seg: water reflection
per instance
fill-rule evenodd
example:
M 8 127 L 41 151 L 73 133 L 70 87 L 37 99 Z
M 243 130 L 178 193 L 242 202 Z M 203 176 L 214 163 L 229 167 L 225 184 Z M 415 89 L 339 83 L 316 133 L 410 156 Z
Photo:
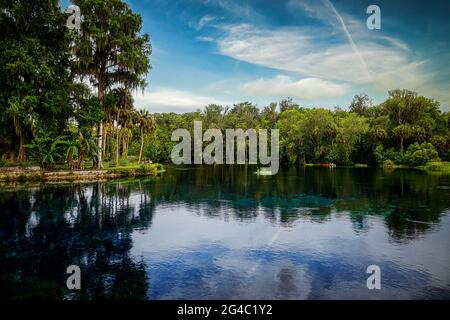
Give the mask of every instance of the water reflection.
M 223 166 L 182 170 L 171 169 L 159 178 L 78 185 L 47 185 L 32 189 L 8 190 L 0 192 L 0 298 L 13 299 L 41 298 L 48 299 L 88 299 L 263 298 L 267 299 L 388 298 L 445 298 L 450 296 L 450 256 L 448 248 L 450 237 L 449 198 L 450 177 L 429 175 L 419 171 L 401 170 L 386 172 L 376 169 L 337 169 L 307 168 L 282 170 L 275 177 L 259 177 L 253 174 L 254 169 L 246 166 L 229 168 Z M 367 265 L 379 264 L 383 271 L 383 288 L 380 292 L 368 291 L 365 285 Z M 80 265 L 82 272 L 82 290 L 74 292 L 65 289 L 66 267 L 73 264 Z

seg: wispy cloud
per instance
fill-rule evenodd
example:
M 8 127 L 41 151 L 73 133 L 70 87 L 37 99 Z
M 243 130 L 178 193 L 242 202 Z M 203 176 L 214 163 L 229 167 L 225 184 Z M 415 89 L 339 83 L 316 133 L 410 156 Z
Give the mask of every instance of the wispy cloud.
M 329 98 L 341 97 L 343 95 L 348 91 L 348 86 L 344 84 L 339 84 L 333 83 L 316 78 L 308 78 L 295 81 L 289 77 L 284 75 L 279 75 L 273 78 L 263 78 L 243 84 L 243 91 L 247 94 L 260 96 L 281 97 L 293 97 L 306 99 Z
M 218 19 L 217 17 L 210 15 L 206 15 L 202 17 L 197 24 L 196 28 L 197 30 L 201 30 L 203 28 L 211 22 L 212 22 Z
M 367 77 L 370 78 L 370 74 L 365 61 L 358 48 L 355 42 L 344 21 L 342 17 L 336 9 L 334 5 L 328 0 L 323 0 L 323 1 L 328 8 L 336 15 L 336 17 L 341 25 L 344 32 L 353 50 L 363 69 Z
M 265 29 L 246 24 L 228 26 L 223 28 L 227 35 L 216 40 L 220 53 L 235 59 L 275 69 L 299 73 L 304 76 L 333 80 L 345 81 L 358 84 L 368 82 L 366 72 L 359 63 L 355 63 L 356 58 L 354 52 L 346 42 L 329 41 L 327 33 L 304 28 L 289 28 Z M 365 40 L 360 46 L 359 52 L 366 62 L 371 74 L 387 74 L 418 61 L 412 60 L 405 51 L 395 47 L 376 42 Z
M 226 12 L 230 15 L 234 17 L 241 17 L 247 19 L 259 19 L 262 17 L 249 5 L 242 2 L 244 1 L 222 0 L 207 0 L 206 2 L 214 5 L 220 8 Z
M 196 37 L 196 40 L 204 42 L 215 42 L 215 39 L 213 37 L 205 36 L 200 36 Z
M 200 41 L 216 42 L 220 54 L 242 61 L 261 66 L 298 75 L 291 78 L 283 76 L 267 79 L 258 79 L 242 84 L 243 91 L 257 95 L 280 95 L 286 93 L 294 97 L 314 97 L 317 91 L 304 87 L 314 84 L 323 89 L 321 96 L 338 96 L 352 90 L 364 90 L 370 92 L 384 93 L 389 89 L 401 87 L 424 92 L 436 93 L 436 90 L 432 90 L 433 74 L 428 71 L 428 61 L 419 59 L 405 42 L 385 33 L 367 30 L 364 19 L 358 19 L 337 9 L 330 0 L 290 0 L 286 6 L 294 15 L 300 13 L 305 14 L 319 23 L 306 26 L 282 26 L 274 27 L 263 24 L 245 23 L 222 23 L 214 26 L 221 32 L 215 34 L 198 37 Z M 230 0 L 220 0 L 214 4 L 235 13 L 239 12 L 254 16 L 255 12 L 247 5 L 242 5 Z M 440 93 L 441 100 L 450 101 L 450 95 Z M 295 92 L 301 88 L 304 92 Z M 331 91 L 328 95 L 325 88 Z M 258 90 L 264 87 L 268 90 Z M 296 78 L 302 80 L 291 80 Z
M 236 100 L 249 99 L 261 105 L 275 98 L 289 96 L 308 100 L 311 105 L 325 102 L 346 104 L 355 93 L 366 92 L 380 103 L 389 89 L 406 88 L 440 100 L 446 110 L 450 106 L 449 73 L 442 55 L 449 50 L 440 50 L 439 43 L 444 49 L 449 46 L 440 38 L 435 42 L 431 31 L 421 31 L 418 27 L 405 33 L 405 24 L 411 20 L 403 20 L 401 13 L 394 23 L 383 16 L 382 30 L 367 30 L 364 6 L 351 7 L 341 1 L 333 0 L 288 0 L 277 2 L 276 7 L 264 1 L 260 3 L 235 0 L 189 0 L 189 5 L 179 5 L 183 13 L 183 23 L 187 23 L 194 41 L 186 43 L 197 48 L 195 58 L 199 60 L 207 59 L 213 54 L 222 55 L 213 57 L 215 62 L 207 76 L 194 79 L 174 81 L 165 74 L 161 76 L 165 82 L 157 82 L 156 76 L 151 80 L 165 88 L 150 92 L 138 101 L 154 110 L 168 108 L 180 110 L 194 110 L 212 102 L 223 103 L 212 97 Z M 178 70 L 178 63 L 184 61 L 182 50 L 172 50 L 173 56 L 165 54 L 164 58 L 177 57 L 175 61 L 169 61 L 167 65 Z M 417 39 L 419 34 L 425 39 Z M 176 1 L 175 7 L 182 2 Z

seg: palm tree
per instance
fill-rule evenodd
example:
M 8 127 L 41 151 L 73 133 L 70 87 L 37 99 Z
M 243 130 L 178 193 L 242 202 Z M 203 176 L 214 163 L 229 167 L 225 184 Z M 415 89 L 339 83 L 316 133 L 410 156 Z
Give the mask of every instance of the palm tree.
M 70 171 L 71 170 L 77 169 L 77 159 L 79 155 L 79 139 L 76 139 L 72 137 L 63 143 L 66 145 L 66 160 Z
M 133 136 L 132 131 L 133 128 L 137 122 L 136 113 L 136 111 L 131 107 L 127 108 L 121 112 L 122 116 L 121 120 L 122 144 L 122 157 L 126 159 L 128 156 L 128 149 L 129 143 Z
M 114 94 L 117 100 L 116 108 L 115 106 L 114 111 L 116 118 L 116 166 L 118 165 L 120 152 L 120 133 L 121 129 L 120 126 L 125 123 L 124 119 L 129 111 L 133 108 L 133 102 L 134 102 L 129 90 L 125 88 L 117 88 L 114 90 Z
M 154 119 L 147 110 L 141 110 L 137 113 L 138 117 L 138 124 L 140 127 L 141 144 L 140 148 L 139 159 L 138 163 L 140 164 L 142 159 L 144 145 L 145 139 L 145 135 L 150 133 L 151 132 L 155 129 L 155 121 Z
M 393 133 L 400 141 L 400 150 L 403 154 L 404 148 L 404 140 L 408 139 L 410 138 L 412 134 L 412 130 L 410 125 L 408 124 L 401 124 L 393 129 Z
M 20 97 L 13 97 L 9 103 L 10 105 L 6 112 L 12 119 L 12 121 L 15 131 L 16 136 L 19 138 L 19 150 L 17 158 L 18 161 L 21 162 L 26 160 L 25 137 L 25 132 L 27 128 L 29 128 L 33 121 L 28 107 L 27 106 L 27 100 L 23 99 L 22 101 Z

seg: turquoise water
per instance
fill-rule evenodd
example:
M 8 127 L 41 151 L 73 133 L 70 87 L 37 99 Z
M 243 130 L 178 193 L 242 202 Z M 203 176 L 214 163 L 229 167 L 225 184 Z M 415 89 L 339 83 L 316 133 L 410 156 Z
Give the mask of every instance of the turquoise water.
M 318 168 L 284 169 L 277 176 L 261 177 L 253 174 L 254 169 L 246 167 L 223 167 L 170 169 L 160 177 L 84 184 L 48 185 L 10 188 L 0 191 L 0 298 L 7 299 L 41 298 L 46 299 L 395 299 L 450 298 L 450 177 L 433 175 L 413 170 L 398 170 L 387 172 L 380 169 Z M 77 264 L 81 270 L 81 291 L 71 291 L 66 288 L 66 267 Z M 381 271 L 381 290 L 369 290 L 366 285 L 368 265 L 378 265 Z

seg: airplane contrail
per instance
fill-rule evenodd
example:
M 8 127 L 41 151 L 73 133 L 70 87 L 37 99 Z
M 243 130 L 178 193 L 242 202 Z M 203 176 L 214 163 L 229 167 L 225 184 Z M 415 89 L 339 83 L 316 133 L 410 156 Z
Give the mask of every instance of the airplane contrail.
M 366 63 L 364 59 L 356 45 L 349 31 L 348 30 L 342 17 L 338 12 L 330 0 L 323 0 L 323 3 L 333 11 L 339 21 L 350 44 L 360 63 L 363 69 L 363 70 L 368 78 L 371 79 L 371 75 L 369 71 Z

